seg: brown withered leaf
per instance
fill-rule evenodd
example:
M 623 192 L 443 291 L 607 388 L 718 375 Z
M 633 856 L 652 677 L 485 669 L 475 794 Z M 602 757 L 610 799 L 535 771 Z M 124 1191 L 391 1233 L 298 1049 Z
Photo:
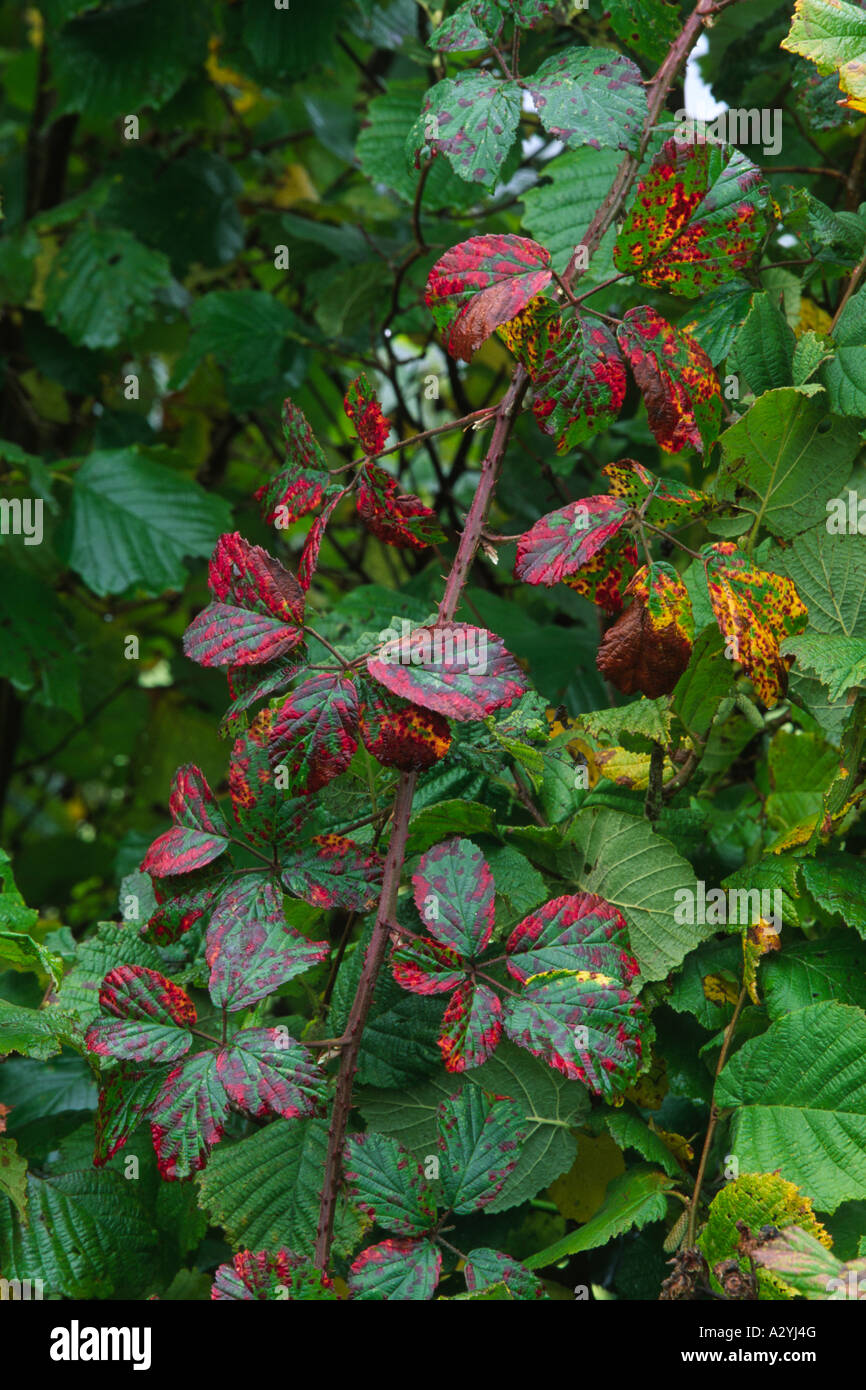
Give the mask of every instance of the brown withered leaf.
M 597 656 L 597 666 L 604 676 L 624 694 L 642 693 L 651 698 L 671 693 L 688 664 L 692 647 L 673 624 L 661 628 L 654 625 L 645 604 L 637 598 L 615 623 L 609 628 L 602 641 Z

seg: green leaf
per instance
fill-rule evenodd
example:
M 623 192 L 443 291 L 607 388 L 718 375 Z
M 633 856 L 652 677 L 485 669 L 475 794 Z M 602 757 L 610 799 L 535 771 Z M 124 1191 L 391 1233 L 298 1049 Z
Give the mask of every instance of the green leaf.
M 292 312 L 273 296 L 253 289 L 215 290 L 196 300 L 190 313 L 191 338 L 182 358 L 176 363 L 171 384 L 173 389 L 185 385 L 198 363 L 211 353 L 226 372 L 230 382 L 241 385 L 268 381 L 278 374 L 285 337 L 296 324 Z
M 570 260 L 577 240 L 588 229 L 594 213 L 609 191 L 621 158 L 613 149 L 585 147 L 560 154 L 544 166 L 543 179 L 523 195 L 523 225 L 534 239 L 548 248 L 555 269 L 562 274 Z M 580 282 L 588 286 L 613 274 L 612 250 L 614 234 L 612 230 L 606 234 Z
M 823 851 L 815 859 L 805 858 L 800 861 L 800 871 L 807 890 L 826 911 L 840 916 L 847 925 L 853 928 L 866 940 L 866 875 L 862 861 L 839 851 Z
M 639 69 L 625 56 L 607 49 L 570 47 L 547 59 L 525 83 L 543 126 L 552 135 L 572 146 L 588 145 L 634 150 L 638 145 L 646 115 L 646 98 Z
M 730 1146 L 743 1171 L 781 1171 L 782 1176 L 800 1186 L 820 1210 L 833 1211 L 842 1201 L 866 1197 L 866 1017 L 860 1009 L 826 1001 L 781 1017 L 762 1035 L 747 1042 L 726 1065 L 717 1083 L 716 1100 L 721 1107 L 735 1107 Z
M 838 634 L 808 633 L 788 639 L 782 645 L 783 654 L 795 656 L 800 670 L 812 671 L 827 689 L 830 701 L 840 701 L 848 690 L 854 687 L 866 686 L 866 649 L 862 638 L 852 638 Z
M 245 6 L 243 12 L 243 39 L 261 74 L 271 78 L 297 78 L 325 62 L 330 56 L 334 45 L 341 0 L 318 0 L 315 4 L 296 5 L 293 9 L 279 8 L 272 4 Z
M 17 1141 L 0 1134 L 0 1194 L 5 1195 L 17 1210 L 20 1221 L 25 1224 L 28 1218 L 27 1205 L 27 1160 L 17 1152 Z
M 833 351 L 829 340 L 821 337 L 810 329 L 797 339 L 792 365 L 793 385 L 798 386 L 807 383 L 823 362 L 833 358 Z M 831 394 L 831 408 L 838 413 L 847 413 L 833 399 Z
M 866 17 L 861 9 L 842 0 L 796 0 L 794 16 L 790 30 L 781 47 L 811 60 L 822 74 L 838 72 L 841 88 L 849 97 L 848 105 L 859 111 L 866 110 Z
M 844 486 L 861 443 L 855 422 L 829 415 L 821 397 L 807 397 L 794 387 L 766 391 L 742 417 L 719 437 L 724 457 L 714 490 L 721 499 L 732 502 L 775 535 L 787 540 L 826 519 L 826 499 Z
M 441 1203 L 459 1215 L 485 1210 L 501 1191 L 505 1180 L 515 1167 L 525 1135 L 520 1107 L 511 1099 L 496 1099 L 476 1087 L 465 1086 L 460 1093 L 442 1102 L 437 1113 L 440 1161 Z
M 523 1261 L 526 1267 L 531 1270 L 543 1268 L 581 1251 L 597 1248 L 634 1227 L 641 1229 L 649 1223 L 663 1219 L 667 1209 L 666 1191 L 672 1186 L 671 1180 L 665 1173 L 640 1165 L 615 1178 L 608 1186 L 603 1206 L 590 1220 L 552 1245 Z
M 646 751 L 654 741 L 665 745 L 670 737 L 671 718 L 668 700 L 663 697 L 652 699 L 642 697 L 624 706 L 590 712 L 579 716 L 576 722 L 576 732 L 585 732 L 605 743 L 627 746 Z
M 850 932 L 838 931 L 817 939 L 790 944 L 784 939 L 782 951 L 766 956 L 761 967 L 761 991 L 771 1019 L 823 1001 L 832 1000 L 866 1009 L 866 946 Z
M 186 556 L 209 556 L 221 532 L 229 528 L 231 512 L 225 500 L 210 495 L 198 484 L 132 449 L 94 451 L 84 462 L 75 478 L 69 562 L 96 595 L 123 593 L 140 585 L 147 593 L 158 594 L 167 589 L 184 589 L 187 573 L 181 559 Z
M 419 158 L 425 146 L 434 152 L 442 152 L 459 178 L 491 188 L 499 180 L 505 160 L 516 136 L 521 114 L 521 92 L 516 83 L 504 81 L 493 73 L 477 71 L 465 73 L 438 83 L 428 91 L 421 114 L 409 133 L 407 148 L 410 158 Z
M 405 161 L 406 132 L 415 120 L 427 88 L 424 82 L 417 80 L 389 82 L 385 93 L 374 98 L 367 107 L 364 124 L 357 142 L 356 153 L 364 174 L 375 184 L 384 184 L 408 204 L 414 200 L 421 173 Z M 432 210 L 450 206 L 462 207 L 478 195 L 451 169 L 446 158 L 436 157 L 425 181 L 423 207 Z
M 820 379 L 826 388 L 830 409 L 840 415 L 866 416 L 866 289 L 862 289 L 847 302 L 832 333 L 837 353 L 823 367 Z
M 423 1170 L 395 1140 L 380 1134 L 368 1133 L 350 1136 L 346 1143 L 343 1170 L 347 1184 L 360 1209 L 384 1229 L 399 1235 L 421 1235 L 435 1225 L 436 1215 L 435 1203 L 424 1179 Z
M 602 7 L 616 35 L 630 48 L 646 59 L 655 69 L 659 66 L 680 29 L 680 19 L 676 5 L 664 0 L 605 0 Z
M 131 341 L 150 319 L 155 296 L 171 284 L 171 268 L 166 256 L 143 245 L 129 232 L 120 228 L 94 226 L 85 222 L 78 226 L 53 262 L 45 286 L 44 314 L 47 322 L 62 331 L 72 343 L 90 348 L 107 348 Z
M 657 1133 L 634 1110 L 625 1107 L 618 1110 L 608 1110 L 605 1114 L 605 1122 L 611 1136 L 621 1150 L 633 1149 L 649 1162 L 660 1165 L 669 1176 L 677 1178 L 682 1176 L 682 1169 L 671 1151 Z
M 40 577 L 0 556 L 0 631 L 4 635 L 0 647 L 0 676 L 9 680 L 18 692 L 28 694 L 35 704 L 46 708 L 56 707 L 80 720 L 82 713 L 80 691 L 80 659 L 70 638 L 69 620 L 55 593 Z
M 753 295 L 749 312 L 736 337 L 729 366 L 739 373 L 743 373 L 753 394 L 758 397 L 769 390 L 793 385 L 792 364 L 797 340 L 784 315 L 768 291 Z
M 726 358 L 731 350 L 741 325 L 749 310 L 754 292 L 753 287 L 743 280 L 736 278 L 703 296 L 696 304 L 693 315 L 682 327 L 705 352 L 714 366 Z
M 12 1004 L 0 999 L 0 1056 L 14 1051 L 41 1060 L 59 1054 L 63 1043 L 70 1041 L 75 1035 L 75 1020 L 69 1012 L 54 1005 L 41 1009 L 32 1009 Z
M 809 612 L 809 630 L 860 638 L 866 637 L 866 547 L 859 536 L 852 534 L 829 535 L 824 527 L 817 527 L 807 534 L 797 537 L 788 549 L 772 551 L 768 559 L 773 568 L 793 581 Z
M 809 1241 L 821 1236 L 827 1241 L 827 1233 L 814 1215 L 810 1202 L 795 1186 L 775 1173 L 746 1173 L 724 1185 L 711 1202 L 706 1225 L 698 1243 L 712 1272 L 720 1261 L 736 1257 L 743 1272 L 749 1270 L 749 1261 L 740 1251 L 741 1231 L 737 1223 L 744 1223 L 754 1237 L 765 1227 L 787 1228 L 786 1234 L 807 1234 Z M 778 1300 L 786 1296 L 778 1283 L 767 1278 L 762 1272 L 763 1261 L 758 1261 L 758 1296 Z M 711 1283 L 716 1292 L 721 1292 L 716 1276 L 711 1273 Z M 821 1244 L 820 1249 L 828 1256 L 827 1247 Z

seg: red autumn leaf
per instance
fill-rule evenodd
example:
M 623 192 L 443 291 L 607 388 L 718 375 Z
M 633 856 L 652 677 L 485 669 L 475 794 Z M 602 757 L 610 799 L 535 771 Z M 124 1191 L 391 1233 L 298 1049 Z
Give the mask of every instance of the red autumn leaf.
M 357 748 L 358 716 L 358 696 L 354 681 L 339 674 L 317 674 L 304 681 L 275 710 L 270 729 L 268 752 L 272 769 L 287 766 L 293 791 L 300 795 L 310 795 L 346 770 Z
M 210 968 L 209 991 L 214 1003 L 230 1012 L 248 1008 L 326 957 L 329 950 L 328 942 L 309 940 L 289 926 L 284 917 L 281 893 L 277 884 L 264 872 L 245 875 L 228 885 L 214 908 L 207 934 L 206 961 Z
M 95 1020 L 87 1030 L 85 1042 L 88 1049 L 101 1056 L 118 1058 L 129 1063 L 174 1061 L 189 1050 L 193 1039 L 189 1029 L 196 1021 L 196 1010 L 185 991 L 158 972 L 142 966 L 126 965 L 114 969 L 107 974 L 99 991 L 100 1007 L 106 1017 Z
M 377 901 L 380 892 L 384 860 L 374 851 L 338 834 L 315 835 L 309 843 L 284 855 L 281 861 L 282 881 L 287 892 L 319 908 L 328 909 L 338 906 L 357 911 L 366 911 Z
M 617 908 L 596 895 L 581 893 L 556 898 L 547 902 L 523 919 L 512 932 L 506 944 L 507 969 L 514 978 L 524 983 L 532 976 L 559 969 L 584 969 L 596 971 L 616 979 L 627 987 L 638 973 L 639 965 L 628 949 L 626 922 Z
M 441 626 L 417 628 L 407 635 L 389 642 L 367 658 L 367 669 L 370 676 L 393 693 L 455 720 L 480 719 L 513 702 L 524 693 L 526 686 L 516 661 L 494 634 L 467 624 L 455 623 Z
M 141 866 L 142 870 L 158 878 L 185 873 L 202 868 L 223 853 L 228 846 L 228 827 L 201 770 L 188 763 L 176 771 L 169 804 L 174 826 L 155 840 L 149 848 Z
M 298 581 L 279 562 L 260 547 L 251 545 L 236 533 L 221 536 L 210 562 L 209 586 L 216 601 L 207 606 L 188 627 L 183 638 L 184 651 L 191 659 L 204 666 L 259 664 L 272 660 L 299 644 L 303 636 L 304 593 Z
M 576 573 L 616 536 L 622 526 L 629 508 L 627 502 L 609 495 L 600 495 L 575 502 L 543 517 L 518 540 L 514 577 L 531 584 L 553 585 Z
M 468 967 L 465 960 L 455 948 L 430 938 L 410 939 L 405 946 L 396 946 L 392 952 L 391 962 L 394 979 L 403 988 L 411 992 L 423 995 L 433 995 L 450 992 L 460 985 L 466 975 Z
M 357 436 L 368 456 L 380 453 L 385 447 L 392 423 L 383 413 L 374 389 L 363 373 L 352 381 L 344 397 L 344 408 L 347 416 L 354 423 Z
M 219 1265 L 215 1272 L 210 1297 L 218 1301 L 338 1301 L 338 1295 L 331 1280 L 314 1265 L 311 1258 L 298 1255 L 282 1247 L 272 1257 L 265 1251 L 242 1250 L 234 1256 L 232 1262 Z
M 368 683 L 364 687 L 364 698 L 360 708 L 359 732 L 366 748 L 383 765 L 405 771 L 417 771 L 429 768 L 446 755 L 451 745 L 451 734 L 447 720 L 441 715 L 414 704 L 397 699 L 381 687 Z
M 655 475 L 637 461 L 627 458 L 604 466 L 602 471 L 610 481 L 610 494 L 627 500 L 630 506 L 641 511 L 646 520 L 659 527 L 677 526 L 701 514 L 712 502 L 708 495 L 690 488 L 676 480 Z
M 148 940 L 160 945 L 168 945 L 178 940 L 198 921 L 209 912 L 228 877 L 217 862 L 213 862 L 200 869 L 176 877 L 172 875 L 152 879 L 154 892 L 158 906 L 140 932 Z
M 421 551 L 443 535 L 437 523 L 435 512 L 426 506 L 415 496 L 400 493 L 398 481 L 384 469 L 368 462 L 359 472 L 357 490 L 357 506 L 358 514 L 369 531 L 387 544 Z
M 316 1113 L 324 1097 L 324 1075 L 310 1052 L 278 1026 L 242 1029 L 218 1053 L 216 1066 L 217 1074 L 230 1100 L 258 1119 L 272 1113 L 287 1119 L 310 1116 Z
M 276 477 L 260 487 L 253 496 L 262 503 L 263 519 L 269 523 L 276 521 L 283 529 L 302 516 L 319 510 L 334 485 L 330 483 L 327 462 L 303 413 L 289 398 L 283 404 L 282 421 L 283 433 L 286 445 L 286 465 Z
M 437 325 L 446 334 L 446 347 L 451 356 L 468 360 L 498 326 L 512 318 L 551 281 L 550 256 L 544 248 L 532 240 L 514 235 L 492 234 L 472 238 L 450 249 L 434 266 L 428 279 L 426 301 Z
M 581 596 L 593 602 L 611 615 L 619 613 L 622 609 L 625 590 L 638 561 L 638 554 L 636 544 L 627 533 L 622 532 L 597 552 L 574 573 L 564 578 L 564 583 Z
M 217 1053 L 202 1052 L 186 1058 L 166 1075 L 156 1101 L 150 1110 L 151 1132 L 161 1177 L 169 1181 L 185 1178 L 204 1167 L 209 1151 L 223 1137 L 230 1104 L 230 1100 L 217 1074 Z
M 673 454 L 689 446 L 701 453 L 716 440 L 722 417 L 721 391 L 709 357 L 695 342 L 670 324 L 650 306 L 640 306 L 627 311 L 617 331 L 618 341 L 644 398 L 650 427 L 662 449 Z
M 302 623 L 304 611 L 304 595 L 297 580 L 282 564 L 261 547 L 249 544 L 237 532 L 221 536 L 210 560 L 208 581 L 211 592 L 216 600 L 271 616 L 285 622 Z
M 453 839 L 439 843 L 423 855 L 412 879 L 415 902 L 427 930 L 433 938 L 470 958 L 480 955 L 489 943 L 494 923 L 494 886 L 491 871 L 480 850 L 470 840 Z
M 555 439 L 557 453 L 563 454 L 609 426 L 616 420 L 624 400 L 626 388 L 626 370 L 614 336 L 601 321 L 575 315 L 566 321 L 561 332 L 551 343 L 534 380 L 533 412 L 541 428 Z
M 331 500 L 322 512 L 315 520 L 308 533 L 304 545 L 298 567 L 298 581 L 304 592 L 308 591 L 318 565 L 320 548 L 331 516 L 337 505 L 346 494 L 346 490 L 341 490 Z
M 624 694 L 642 693 L 652 699 L 671 693 L 688 665 L 692 649 L 693 625 L 690 599 L 685 586 L 672 566 L 663 561 L 639 569 L 630 582 L 626 593 L 634 595 L 634 602 L 605 634 L 597 655 L 598 669 Z
M 503 1029 L 501 1002 L 497 994 L 485 984 L 467 978 L 453 993 L 444 1013 L 441 1032 L 438 1040 L 446 1072 L 457 1073 L 482 1065 L 494 1052 L 501 1038 Z

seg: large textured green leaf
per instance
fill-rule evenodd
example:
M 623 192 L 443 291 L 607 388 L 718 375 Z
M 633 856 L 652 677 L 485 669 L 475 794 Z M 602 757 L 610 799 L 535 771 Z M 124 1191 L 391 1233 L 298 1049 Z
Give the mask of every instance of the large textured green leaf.
M 866 290 L 862 289 L 848 301 L 840 316 L 833 335 L 837 353 L 823 367 L 820 379 L 826 387 L 830 408 L 840 414 L 862 416 L 866 415 Z
M 552 1245 L 525 1260 L 524 1264 L 531 1270 L 553 1264 L 569 1255 L 601 1246 L 633 1227 L 640 1229 L 651 1222 L 663 1219 L 667 1209 L 666 1191 L 672 1186 L 671 1179 L 664 1173 L 641 1165 L 629 1170 L 609 1183 L 603 1206 L 590 1220 Z
M 733 1107 L 731 1148 L 742 1170 L 768 1172 L 780 1169 L 782 1176 L 800 1186 L 820 1210 L 833 1211 L 842 1201 L 866 1198 L 866 1016 L 860 1009 L 825 1001 L 780 1017 L 764 1034 L 745 1043 L 725 1067 L 717 1083 L 716 1100 L 723 1107 Z
M 0 1057 L 14 1051 L 40 1060 L 59 1054 L 63 1042 L 69 1040 L 75 1033 L 75 1019 L 69 1012 L 54 1005 L 44 1009 L 32 1009 L 10 1003 L 0 998 Z
M 384 1229 L 399 1235 L 420 1235 L 435 1224 L 435 1203 L 423 1177 L 423 1170 L 394 1139 L 380 1134 L 368 1133 L 348 1137 L 344 1154 L 343 1171 L 350 1190 L 359 1207 Z
M 793 358 L 797 341 L 787 319 L 768 291 L 753 295 L 748 314 L 737 335 L 729 366 L 745 376 L 745 380 L 754 395 L 759 396 L 774 389 L 793 385 Z
M 426 88 L 422 81 L 390 81 L 385 94 L 375 97 L 367 107 L 364 125 L 358 138 L 356 153 L 365 175 L 376 184 L 383 184 L 395 191 L 404 201 L 412 203 L 421 173 L 406 162 L 404 150 L 407 131 L 417 116 Z M 445 157 L 437 157 L 426 179 L 424 189 L 424 207 L 430 209 L 456 205 L 460 207 L 477 196 L 476 192 L 452 171 Z
M 183 556 L 209 556 L 221 531 L 227 530 L 231 512 L 226 502 L 205 492 L 199 484 L 131 449 L 94 451 L 86 460 L 76 476 L 72 505 L 72 530 L 68 561 L 97 595 L 121 593 L 139 586 L 153 594 L 168 589 L 183 589 L 186 579 Z
M 861 638 L 866 636 L 866 548 L 861 537 L 852 534 L 832 535 L 822 526 L 796 538 L 791 546 L 783 551 L 774 549 L 768 558 L 770 567 L 791 578 L 808 609 L 810 630 Z
M 853 928 L 866 940 L 866 875 L 862 859 L 837 851 L 824 851 L 814 859 L 804 858 L 801 862 L 801 873 L 807 890 L 826 911 L 841 916 L 844 923 Z
M 851 932 L 835 931 L 824 937 L 790 944 L 785 940 L 781 952 L 768 955 L 761 965 L 760 989 L 772 1019 L 825 1000 L 833 1000 L 866 1009 L 866 945 Z
M 660 64 L 680 29 L 680 18 L 675 5 L 666 0 L 605 0 L 603 8 L 616 35 L 630 48 L 656 66 Z
M 554 268 L 560 273 L 564 271 L 581 236 L 588 228 L 595 211 L 606 195 L 613 181 L 621 156 L 612 149 L 584 147 L 561 154 L 544 166 L 542 179 L 523 195 L 523 224 L 534 238 L 549 250 Z M 610 276 L 614 269 L 612 260 L 613 230 L 604 237 L 580 283 L 588 286 Z
M 465 1087 L 461 1093 L 444 1101 L 438 1110 L 441 1194 L 441 1203 L 459 1215 L 486 1209 L 500 1192 L 507 1176 L 515 1168 L 525 1134 L 521 1109 L 516 1102 L 506 1098 L 494 1099 L 477 1087 Z
M 131 340 L 149 319 L 156 294 L 171 284 L 170 264 L 166 256 L 141 244 L 130 232 L 120 228 L 93 226 L 83 223 L 73 233 L 53 263 L 45 288 L 44 314 L 48 323 L 61 330 L 73 344 L 90 348 L 109 348 Z
M 796 0 L 794 15 L 790 31 L 781 46 L 811 60 L 822 74 L 838 73 L 841 87 L 848 96 L 848 105 L 859 111 L 866 110 L 866 17 L 858 6 L 842 0 Z
M 787 639 L 782 645 L 782 653 L 795 655 L 798 671 L 814 672 L 816 677 L 827 690 L 830 702 L 842 700 L 849 688 L 866 686 L 866 646 L 862 638 L 850 637 L 837 633 L 807 633 Z
M 175 367 L 171 385 L 183 386 L 199 362 L 210 353 L 224 369 L 231 383 L 243 384 L 267 381 L 278 374 L 285 338 L 295 323 L 291 312 L 274 296 L 252 289 L 215 290 L 196 299 L 190 314 L 191 337 L 185 352 Z

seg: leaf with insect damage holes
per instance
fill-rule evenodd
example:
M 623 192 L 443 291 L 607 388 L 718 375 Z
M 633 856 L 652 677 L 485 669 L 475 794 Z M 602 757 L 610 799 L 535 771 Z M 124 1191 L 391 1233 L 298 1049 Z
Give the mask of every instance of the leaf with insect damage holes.
M 530 977 L 521 996 L 507 998 L 504 1008 L 505 1031 L 513 1041 L 570 1078 L 581 1081 L 596 1094 L 610 1100 L 636 1079 L 642 1056 L 641 1036 L 644 1011 L 636 997 L 617 979 L 592 970 L 572 971 L 556 970 Z
M 441 715 L 395 697 L 381 687 L 364 681 L 359 716 L 359 732 L 365 747 L 383 765 L 405 771 L 420 771 L 431 767 L 448 753 L 451 745 L 451 733 L 447 720 Z
M 185 991 L 157 971 L 138 965 L 123 965 L 106 974 L 99 992 L 99 1004 L 104 1016 L 93 1022 L 87 1030 L 85 1043 L 88 1050 L 101 1056 L 117 1058 L 129 1062 L 170 1062 L 185 1054 L 193 1043 L 189 1028 L 196 1023 L 196 1010 Z
M 442 52 L 472 52 L 488 48 L 491 39 L 495 41 L 501 32 L 504 16 L 496 0 L 466 0 L 434 30 L 427 42 L 432 50 Z
M 468 361 L 493 331 L 520 312 L 551 280 L 550 256 L 543 246 L 527 238 L 509 234 L 491 234 L 472 238 L 453 247 L 435 263 L 429 275 L 425 299 L 436 324 L 445 335 L 445 344 L 450 355 Z
M 494 886 L 492 874 L 480 850 L 468 839 L 452 839 L 438 844 L 422 856 L 412 880 L 415 904 L 428 932 L 437 940 L 470 958 L 480 955 L 489 944 L 494 924 Z
M 169 1181 L 187 1178 L 204 1167 L 209 1151 L 223 1137 L 230 1101 L 217 1073 L 215 1052 L 201 1052 L 187 1058 L 167 1074 L 156 1101 L 150 1111 L 151 1132 L 161 1177 Z
M 444 154 L 456 174 L 463 180 L 492 188 L 499 178 L 503 165 L 517 134 L 522 108 L 520 91 L 516 83 L 502 80 L 495 74 L 484 71 L 471 71 L 439 82 L 427 92 L 421 113 L 409 132 L 406 142 L 407 157 L 420 169 L 423 153 Z
M 694 631 L 691 603 L 686 586 L 672 566 L 665 562 L 654 562 L 649 566 L 642 566 L 631 580 L 625 593 L 635 600 L 622 616 L 605 633 L 597 655 L 597 666 L 604 676 L 625 694 L 642 693 L 650 698 L 671 694 L 690 661 Z
M 701 453 L 717 439 L 722 416 L 722 400 L 719 384 L 709 358 L 695 342 L 670 324 L 650 306 L 638 306 L 627 311 L 617 331 L 618 341 L 645 401 L 649 425 L 662 450 L 673 453 L 690 446 Z
M 617 418 L 625 397 L 626 387 L 626 369 L 613 334 L 602 322 L 576 314 L 564 324 L 559 335 L 548 330 L 549 348 L 533 379 L 534 390 L 533 413 L 543 431 L 554 438 L 557 453 L 564 453 L 610 426 Z
M 280 1247 L 272 1257 L 267 1251 L 242 1250 L 234 1256 L 232 1262 L 219 1265 L 215 1272 L 210 1294 L 211 1301 L 339 1301 L 332 1280 L 314 1265 L 312 1259 Z
M 589 970 L 605 974 L 625 986 L 629 986 L 640 968 L 629 950 L 626 923 L 618 909 L 594 894 L 582 893 L 555 898 L 547 902 L 521 921 L 511 934 L 506 945 L 508 972 L 523 984 L 531 976 L 557 970 Z
M 620 272 L 634 275 L 643 285 L 692 299 L 730 280 L 752 260 L 766 235 L 769 190 L 759 168 L 732 145 L 688 142 L 667 139 L 641 180 L 614 247 L 614 263 Z
M 629 507 L 627 502 L 609 495 L 600 495 L 574 502 L 541 518 L 518 540 L 514 576 L 530 584 L 550 586 L 576 574 L 617 535 L 624 523 Z
M 726 541 L 703 547 L 707 584 L 712 609 L 733 660 L 741 665 L 751 679 L 758 697 L 769 710 L 786 694 L 789 668 L 794 656 L 781 656 L 780 645 L 784 639 L 801 633 L 805 628 L 808 612 L 791 580 L 756 568 L 732 541 Z
M 312 675 L 301 684 L 275 709 L 270 728 L 268 752 L 271 766 L 276 772 L 282 765 L 288 768 L 293 792 L 309 796 L 345 771 L 356 751 L 359 713 L 357 689 L 354 681 L 336 673 Z
M 246 875 L 226 888 L 214 909 L 207 935 L 206 960 L 210 968 L 209 991 L 214 1004 L 231 1012 L 248 1007 L 271 994 L 279 987 L 324 959 L 329 951 L 329 943 L 309 940 L 288 926 L 283 913 L 281 892 L 268 873 L 264 872 Z
M 217 1074 L 230 1100 L 258 1119 L 272 1113 L 287 1119 L 311 1116 L 319 1111 L 324 1100 L 325 1079 L 312 1054 L 281 1027 L 261 1027 L 240 1030 L 217 1055 Z
M 641 510 L 644 517 L 648 522 L 659 527 L 678 526 L 699 515 L 710 506 L 712 500 L 707 494 L 697 491 L 674 479 L 656 475 L 635 460 L 626 458 L 603 466 L 602 471 L 610 481 L 609 494 L 627 501 L 632 508 Z
M 363 1300 L 424 1301 L 432 1298 L 438 1284 L 441 1270 L 441 1252 L 429 1239 L 389 1240 L 367 1248 L 355 1259 L 349 1270 L 348 1283 L 351 1299 Z
M 347 490 L 340 490 L 329 502 L 310 528 L 305 541 L 298 567 L 298 580 L 304 592 L 308 591 L 318 566 L 321 547 L 329 521 L 337 505 L 347 494 Z
M 383 860 L 378 854 L 341 835 L 327 834 L 313 837 L 309 844 L 293 850 L 283 857 L 280 865 L 283 884 L 288 894 L 302 899 L 316 907 L 327 909 L 338 906 L 357 911 L 366 911 L 375 903 L 381 890 Z
M 506 1178 L 516 1165 L 527 1130 L 521 1106 L 509 1098 L 496 1099 L 477 1086 L 466 1086 L 462 1092 L 443 1101 L 437 1112 L 438 1147 L 440 1155 L 441 1205 L 461 1214 L 480 1211 L 498 1195 Z
M 425 1233 L 436 1223 L 436 1202 L 424 1179 L 423 1170 L 417 1160 L 395 1140 L 378 1133 L 351 1135 L 346 1141 L 343 1163 L 344 1176 L 355 1204 L 385 1230 L 398 1235 L 419 1235 Z
M 444 537 L 433 510 L 423 504 L 416 496 L 401 493 L 397 479 L 384 469 L 367 462 L 359 472 L 356 498 L 358 514 L 367 529 L 374 535 L 388 545 L 416 550 L 422 550 Z
M 289 398 L 283 404 L 282 421 L 283 433 L 286 445 L 286 465 L 276 477 L 260 487 L 253 495 L 262 505 L 263 518 L 268 524 L 278 520 L 283 529 L 302 516 L 319 511 L 335 485 L 330 482 L 327 462 L 303 413 Z
M 486 985 L 467 978 L 452 994 L 445 1011 L 438 1043 L 446 1071 L 453 1073 L 480 1066 L 492 1056 L 502 1036 L 502 1007 L 498 995 Z
M 526 691 L 525 680 L 514 658 L 505 648 L 500 638 L 486 630 L 462 623 L 450 623 L 439 626 L 415 628 L 408 636 L 392 640 L 367 658 L 367 669 L 370 676 L 394 694 L 457 721 L 482 719 L 520 698 Z
M 522 1265 L 506 1254 L 487 1247 L 480 1247 L 469 1251 L 463 1271 L 467 1289 L 471 1293 L 480 1293 L 496 1285 L 503 1284 L 511 1298 L 522 1301 L 547 1300 L 548 1296 L 541 1281 Z
M 385 448 L 388 436 L 393 426 L 389 418 L 384 415 L 375 390 L 367 379 L 366 375 L 362 373 L 351 382 L 344 397 L 344 411 L 354 425 L 357 437 L 367 455 L 374 455 L 379 453 Z
M 142 1122 L 158 1095 L 167 1071 L 166 1067 L 149 1067 L 143 1071 L 135 1063 L 122 1063 L 102 1075 L 95 1122 L 94 1166 L 101 1167 L 123 1147 L 138 1124 Z
M 141 936 L 157 945 L 169 945 L 177 941 L 210 911 L 219 893 L 230 877 L 230 872 L 215 862 L 188 874 L 152 879 L 154 894 L 158 906 L 141 929 Z
M 228 846 L 228 828 L 213 794 L 201 770 L 192 764 L 186 764 L 176 771 L 169 800 L 169 807 L 174 823 L 172 828 L 158 837 L 150 846 L 140 868 L 157 878 L 188 873 L 205 866 L 222 854 Z
M 825 75 L 837 72 L 841 89 L 849 99 L 839 104 L 859 112 L 866 112 L 866 17 L 860 7 L 845 0 L 796 0 L 791 28 L 780 47 L 802 56 L 816 64 L 818 72 Z
M 612 615 L 621 611 L 627 585 L 637 565 L 638 554 L 636 545 L 629 535 L 623 532 L 605 545 L 573 574 L 566 577 L 563 582 L 582 597 L 587 598 L 605 611 Z
M 297 579 L 261 547 L 249 545 L 237 532 L 221 536 L 210 562 L 209 586 L 215 600 L 196 617 L 185 632 L 183 642 L 185 654 L 202 666 L 261 664 L 275 659 L 298 645 L 303 637 L 304 593 Z
M 647 101 L 639 68 L 628 58 L 611 50 L 571 46 L 549 58 L 525 82 L 542 125 L 550 134 L 571 146 L 610 147 L 633 151 L 639 142 L 647 111 Z

